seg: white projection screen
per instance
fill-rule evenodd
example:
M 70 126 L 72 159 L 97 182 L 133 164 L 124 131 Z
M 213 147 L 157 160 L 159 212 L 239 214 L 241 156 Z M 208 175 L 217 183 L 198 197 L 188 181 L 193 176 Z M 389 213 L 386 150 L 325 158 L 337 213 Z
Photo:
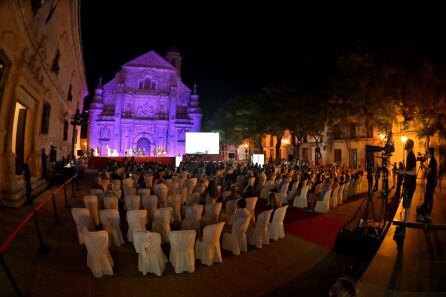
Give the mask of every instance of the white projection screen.
M 265 165 L 264 164 L 264 154 L 254 154 L 252 155 L 253 159 L 252 157 L 252 162 L 253 164 L 257 164 L 261 166 Z
M 186 154 L 202 154 L 219 155 L 219 133 L 201 132 L 186 132 L 186 141 L 185 145 L 186 149 Z

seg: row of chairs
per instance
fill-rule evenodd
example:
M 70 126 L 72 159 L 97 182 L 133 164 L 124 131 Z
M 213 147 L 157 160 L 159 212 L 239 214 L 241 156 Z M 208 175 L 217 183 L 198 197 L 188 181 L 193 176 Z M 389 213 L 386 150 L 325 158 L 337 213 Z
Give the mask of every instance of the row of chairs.
M 162 221 L 158 224 L 160 228 L 152 227 L 152 232 L 146 232 L 147 216 L 147 210 L 134 210 L 126 212 L 129 225 L 127 236 L 128 240 L 133 243 L 139 256 L 138 264 L 139 270 L 145 274 L 149 272 L 161 275 L 164 270 L 166 259 L 160 247 L 163 242 L 163 236 L 167 236 L 171 246 L 170 261 L 174 267 L 176 274 L 185 271 L 193 272 L 195 268 L 194 254 L 203 264 L 208 265 L 222 261 L 219 242 L 225 221 L 205 226 L 203 230 L 203 236 L 196 240 L 197 230 L 190 230 L 170 231 L 170 222 Z M 96 277 L 104 275 L 112 275 L 113 262 L 107 247 L 112 244 L 119 246 L 125 243 L 120 228 L 119 212 L 115 209 L 105 209 L 100 211 L 100 218 L 104 231 L 91 232 L 93 223 L 89 210 L 85 208 L 72 208 L 72 214 L 76 224 L 79 242 L 86 245 L 88 250 L 87 265 Z M 235 221 L 230 232 L 225 232 L 222 237 L 222 248 L 229 250 L 235 255 L 247 251 L 247 237 L 250 243 L 260 249 L 264 243 L 268 245 L 270 239 L 277 240 L 284 237 L 283 221 L 286 211 L 287 205 L 276 210 L 271 224 L 269 223 L 272 210 L 265 211 L 257 216 L 257 222 L 250 225 L 250 219 Z M 163 208 L 166 209 L 171 212 L 171 208 Z M 195 252 L 193 250 L 195 241 Z

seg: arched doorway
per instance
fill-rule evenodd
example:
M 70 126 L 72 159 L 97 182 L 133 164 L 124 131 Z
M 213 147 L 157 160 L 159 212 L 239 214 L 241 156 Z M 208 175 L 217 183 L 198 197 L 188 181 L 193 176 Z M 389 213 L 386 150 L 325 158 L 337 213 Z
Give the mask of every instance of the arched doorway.
M 137 150 L 143 150 L 147 153 L 145 154 L 148 155 L 150 154 L 150 142 L 147 138 L 143 137 L 137 141 Z

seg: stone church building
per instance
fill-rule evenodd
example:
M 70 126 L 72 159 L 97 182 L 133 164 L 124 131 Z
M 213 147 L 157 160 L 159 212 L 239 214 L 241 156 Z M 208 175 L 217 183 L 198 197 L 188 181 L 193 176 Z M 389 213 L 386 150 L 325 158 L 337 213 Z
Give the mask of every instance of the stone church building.
M 173 47 L 164 58 L 152 51 L 142 55 L 126 63 L 113 79 L 105 84 L 100 83 L 96 89 L 94 98 L 89 108 L 89 117 L 88 146 L 96 155 L 105 156 L 114 156 L 133 155 L 139 151 L 138 155 L 153 156 L 176 156 L 185 154 L 185 132 L 200 132 L 202 114 L 199 106 L 199 97 L 195 85 L 193 91 L 181 81 L 181 65 L 182 57 L 179 51 Z

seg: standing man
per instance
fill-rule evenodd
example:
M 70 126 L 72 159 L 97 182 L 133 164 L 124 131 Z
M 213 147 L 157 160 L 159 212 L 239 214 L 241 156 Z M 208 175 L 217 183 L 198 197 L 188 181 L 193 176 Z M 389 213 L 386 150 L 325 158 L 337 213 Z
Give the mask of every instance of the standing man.
M 412 139 L 408 139 L 405 145 L 405 150 L 407 151 L 406 164 L 405 170 L 399 173 L 404 174 L 404 180 L 403 184 L 404 188 L 403 193 L 403 206 L 405 213 L 404 223 L 407 225 L 410 214 L 410 209 L 412 201 L 413 196 L 416 188 L 416 179 L 417 175 L 416 166 L 416 158 L 414 152 L 413 153 L 414 142 Z M 403 236 L 405 235 L 405 226 L 398 231 L 398 235 Z
M 431 213 L 433 205 L 433 198 L 437 182 L 437 161 L 434 156 L 435 150 L 433 147 L 429 147 L 428 152 L 429 164 L 422 163 L 421 167 L 425 170 L 427 178 L 426 191 L 424 197 L 424 201 L 418 210 L 417 221 L 423 222 L 425 221 L 430 222 L 431 217 Z
M 31 190 L 31 174 L 28 163 L 26 162 L 25 162 L 22 167 L 24 177 L 25 185 L 25 204 L 32 204 Z

